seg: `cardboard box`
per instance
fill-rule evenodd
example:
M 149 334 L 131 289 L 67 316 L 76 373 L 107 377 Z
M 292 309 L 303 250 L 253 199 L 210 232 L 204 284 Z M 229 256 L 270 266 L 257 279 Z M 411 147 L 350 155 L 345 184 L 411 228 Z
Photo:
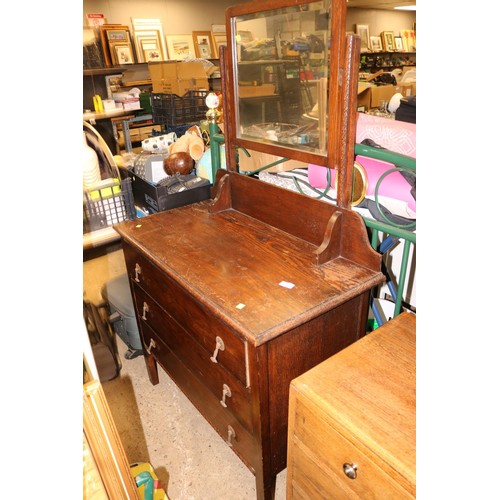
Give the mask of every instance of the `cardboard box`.
M 148 63 L 149 70 L 152 82 L 152 88 L 154 93 L 159 93 L 174 94 L 182 96 L 189 90 L 208 90 L 209 86 L 206 73 L 202 63 L 197 61 L 182 62 L 180 61 L 164 61 L 160 62 Z
M 372 85 L 368 83 L 358 82 L 357 99 L 357 111 L 364 112 L 369 111 L 371 104 L 371 91 Z
M 375 86 L 371 87 L 371 91 L 370 106 L 372 108 L 379 108 L 381 101 L 389 101 L 394 94 L 398 92 L 396 86 L 392 85 L 384 85 L 382 86 Z
M 399 93 L 403 95 L 403 97 L 408 97 L 415 94 L 413 93 L 414 89 L 415 88 L 413 88 L 415 84 L 408 84 L 396 85 L 396 93 Z
M 263 85 L 258 85 L 238 86 L 238 93 L 240 98 L 246 98 L 253 97 L 275 95 L 275 84 L 261 84 Z

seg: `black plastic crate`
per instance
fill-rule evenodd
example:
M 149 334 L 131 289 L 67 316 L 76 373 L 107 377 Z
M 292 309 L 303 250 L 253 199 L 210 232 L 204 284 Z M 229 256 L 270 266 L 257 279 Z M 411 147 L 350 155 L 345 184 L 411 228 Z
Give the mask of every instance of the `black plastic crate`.
M 133 195 L 136 206 L 140 209 L 150 214 L 174 208 L 209 199 L 211 195 L 210 185 L 210 181 L 206 180 L 199 185 L 190 189 L 174 193 L 169 193 L 167 187 L 151 183 L 130 171 L 129 175 L 132 180 Z M 185 181 L 195 177 L 195 175 L 184 175 L 180 177 Z
M 208 92 L 203 90 L 190 90 L 183 96 L 179 96 L 175 94 L 151 93 L 151 104 L 153 123 L 164 125 L 167 130 L 180 125 L 198 122 L 206 118 L 207 107 L 205 101 Z

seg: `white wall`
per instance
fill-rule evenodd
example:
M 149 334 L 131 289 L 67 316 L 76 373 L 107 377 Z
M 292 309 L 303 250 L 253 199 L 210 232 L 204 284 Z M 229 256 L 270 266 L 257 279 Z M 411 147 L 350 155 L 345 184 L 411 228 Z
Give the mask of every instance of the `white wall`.
M 396 11 L 369 9 L 362 9 L 348 8 L 346 18 L 346 31 L 350 31 L 355 32 L 355 24 L 369 25 L 369 36 L 378 36 L 383 31 L 393 31 L 395 36 L 399 36 L 400 29 L 412 29 L 413 25 L 416 21 L 416 12 L 408 11 Z
M 132 26 L 131 18 L 156 18 L 161 20 L 164 34 L 190 34 L 194 31 L 211 31 L 211 24 L 225 24 L 225 8 L 235 4 L 234 0 L 212 0 L 208 2 L 203 0 L 111 0 L 83 0 L 83 25 L 87 25 L 85 14 L 90 13 L 100 13 L 105 15 L 107 22 Z
M 131 18 L 159 18 L 162 22 L 164 34 L 189 34 L 193 31 L 211 31 L 211 24 L 225 24 L 225 12 L 226 8 L 242 2 L 231 0 L 172 0 L 83 0 L 83 25 L 87 25 L 85 14 L 90 13 L 101 13 L 105 15 L 107 22 L 132 26 Z M 411 29 L 416 19 L 416 12 L 347 8 L 346 31 L 355 31 L 355 24 L 367 24 L 371 35 L 378 35 L 383 31 L 394 31 L 395 35 L 399 34 L 399 29 Z

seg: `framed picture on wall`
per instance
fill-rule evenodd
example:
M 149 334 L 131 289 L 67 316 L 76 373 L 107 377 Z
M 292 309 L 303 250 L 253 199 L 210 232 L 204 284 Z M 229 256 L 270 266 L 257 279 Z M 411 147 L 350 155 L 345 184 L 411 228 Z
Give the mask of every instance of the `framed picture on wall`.
M 385 31 L 381 33 L 381 34 L 383 49 L 386 51 L 394 51 L 395 49 L 394 32 L 390 31 Z
M 370 36 L 370 42 L 371 50 L 374 52 L 379 52 L 383 50 L 382 41 L 380 36 Z
M 167 46 L 170 59 L 181 60 L 195 57 L 195 51 L 192 34 L 188 35 L 167 35 Z
M 207 59 L 215 58 L 215 52 L 212 39 L 211 32 L 209 31 L 193 31 L 192 34 L 196 57 L 200 58 Z
M 360 36 L 361 40 L 361 52 L 366 52 L 370 50 L 370 43 L 369 26 L 364 24 L 356 24 L 355 27 L 356 34 Z

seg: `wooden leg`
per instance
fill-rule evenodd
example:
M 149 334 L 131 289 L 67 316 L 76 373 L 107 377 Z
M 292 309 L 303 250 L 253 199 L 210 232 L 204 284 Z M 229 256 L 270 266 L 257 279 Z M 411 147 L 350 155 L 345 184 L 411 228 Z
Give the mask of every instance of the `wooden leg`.
M 152 385 L 157 385 L 159 382 L 158 369 L 156 361 L 153 355 L 150 355 L 144 352 L 144 356 L 148 373 L 149 378 Z
M 258 474 L 256 476 L 256 496 L 257 500 L 274 500 L 275 496 L 276 478 L 275 474 L 270 476 L 271 477 L 264 478 Z

